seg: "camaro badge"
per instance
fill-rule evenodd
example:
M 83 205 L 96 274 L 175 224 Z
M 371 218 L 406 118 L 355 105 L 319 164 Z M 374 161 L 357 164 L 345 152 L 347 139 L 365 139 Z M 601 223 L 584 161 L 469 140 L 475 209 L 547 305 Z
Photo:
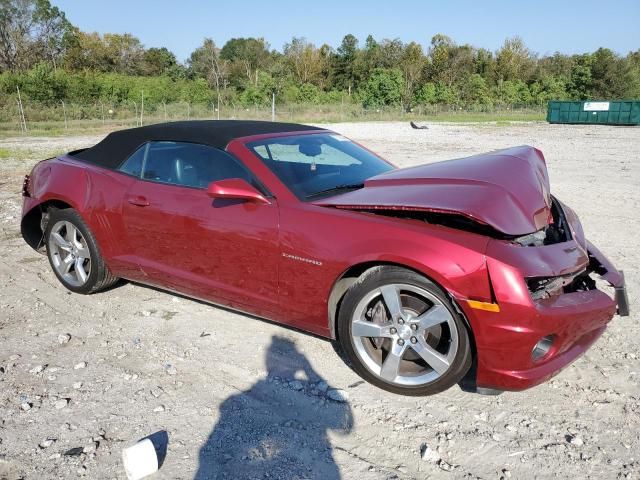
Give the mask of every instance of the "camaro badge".
M 322 266 L 322 262 L 315 260 L 298 256 L 289 254 L 284 252 L 282 252 L 282 256 L 290 259 L 303 262 L 308 263 L 319 266 Z

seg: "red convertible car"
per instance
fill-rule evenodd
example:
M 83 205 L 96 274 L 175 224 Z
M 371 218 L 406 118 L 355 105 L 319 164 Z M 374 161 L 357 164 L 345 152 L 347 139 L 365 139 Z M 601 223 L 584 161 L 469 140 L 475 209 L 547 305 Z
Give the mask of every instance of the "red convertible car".
M 598 339 L 615 313 L 629 314 L 623 275 L 585 237 L 576 213 L 551 195 L 543 153 L 527 145 L 462 159 L 398 169 L 365 148 L 332 131 L 304 125 L 250 121 L 193 121 L 154 125 L 114 132 L 94 146 L 40 162 L 25 179 L 22 234 L 29 246 L 47 253 L 54 274 L 69 291 L 87 294 L 109 288 L 120 278 L 155 286 L 236 309 L 336 340 L 349 364 L 363 378 L 384 389 L 406 395 L 429 395 L 456 385 L 482 393 L 525 389 L 545 381 L 583 353 Z

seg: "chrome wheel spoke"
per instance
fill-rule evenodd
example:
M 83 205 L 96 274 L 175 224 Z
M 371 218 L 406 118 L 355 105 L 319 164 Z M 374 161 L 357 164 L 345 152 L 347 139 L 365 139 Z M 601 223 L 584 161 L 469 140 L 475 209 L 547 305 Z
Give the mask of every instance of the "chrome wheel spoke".
M 78 246 L 77 245 L 77 231 L 76 226 L 69 222 L 65 222 L 66 236 L 65 234 L 66 239 L 70 244 Z
M 75 263 L 75 270 L 76 276 L 80 282 L 85 283 L 88 277 L 87 273 L 84 268 L 84 258 L 76 258 Z
M 68 274 L 71 268 L 74 264 L 74 259 L 73 255 L 69 254 L 63 259 L 61 267 L 62 269 L 62 273 L 64 274 Z
M 406 349 L 406 345 L 401 345 L 396 342 L 394 342 L 383 363 L 380 372 L 380 376 L 386 380 L 392 382 L 394 382 L 399 373 L 400 364 L 403 356 Z
M 379 325 L 375 323 L 369 321 L 363 320 L 359 320 L 352 323 L 352 335 L 358 337 L 384 337 L 386 338 L 391 337 L 390 328 L 387 326 Z
M 425 330 L 440 324 L 447 322 L 452 318 L 450 313 L 448 309 L 442 305 L 434 305 L 428 310 L 420 316 L 416 318 L 420 330 Z
M 441 375 L 445 373 L 449 369 L 450 365 L 446 357 L 438 352 L 425 341 L 424 338 L 420 337 L 417 343 L 411 345 L 414 351 L 436 372 Z
M 393 320 L 395 320 L 400 317 L 404 317 L 400 295 L 400 293 L 395 285 L 386 285 L 382 287 L 381 286 L 380 290 L 385 304 L 390 313 Z
M 76 255 L 81 258 L 86 259 L 86 258 L 90 258 L 90 254 L 88 249 L 86 247 L 82 246 L 80 246 L 77 250 Z
M 52 232 L 51 236 L 56 246 L 61 249 L 68 252 L 71 251 L 72 247 L 71 243 L 64 239 L 60 234 L 56 232 Z

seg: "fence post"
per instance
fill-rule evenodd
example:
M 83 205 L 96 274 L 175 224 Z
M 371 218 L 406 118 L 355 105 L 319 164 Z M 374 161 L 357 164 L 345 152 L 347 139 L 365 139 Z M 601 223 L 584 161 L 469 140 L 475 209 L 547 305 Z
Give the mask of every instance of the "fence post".
M 64 119 L 65 131 L 67 128 L 67 124 L 66 107 L 64 101 L 61 100 L 62 105 L 63 109 L 63 113 Z
M 20 91 L 18 86 L 16 86 L 18 95 L 18 101 L 20 112 L 22 118 L 21 129 L 24 128 L 24 134 L 28 131 L 27 127 L 26 122 L 23 105 L 22 103 Z
M 164 119 L 166 123 L 167 120 L 167 114 L 166 103 L 163 99 L 164 115 Z
M 275 121 L 275 92 L 272 92 L 272 97 L 271 114 L 271 118 L 272 122 Z
M 140 126 L 144 125 L 143 124 L 144 103 L 144 90 L 141 90 L 141 103 L 140 122 Z

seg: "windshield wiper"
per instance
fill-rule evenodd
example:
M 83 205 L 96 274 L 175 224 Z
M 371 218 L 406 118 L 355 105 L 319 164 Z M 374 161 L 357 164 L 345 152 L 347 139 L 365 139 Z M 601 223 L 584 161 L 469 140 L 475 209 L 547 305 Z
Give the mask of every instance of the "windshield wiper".
M 338 192 L 342 190 L 352 190 L 359 189 L 364 187 L 364 183 L 356 183 L 352 184 L 344 184 L 321 190 L 310 194 L 305 197 L 307 199 L 326 194 L 334 192 Z

